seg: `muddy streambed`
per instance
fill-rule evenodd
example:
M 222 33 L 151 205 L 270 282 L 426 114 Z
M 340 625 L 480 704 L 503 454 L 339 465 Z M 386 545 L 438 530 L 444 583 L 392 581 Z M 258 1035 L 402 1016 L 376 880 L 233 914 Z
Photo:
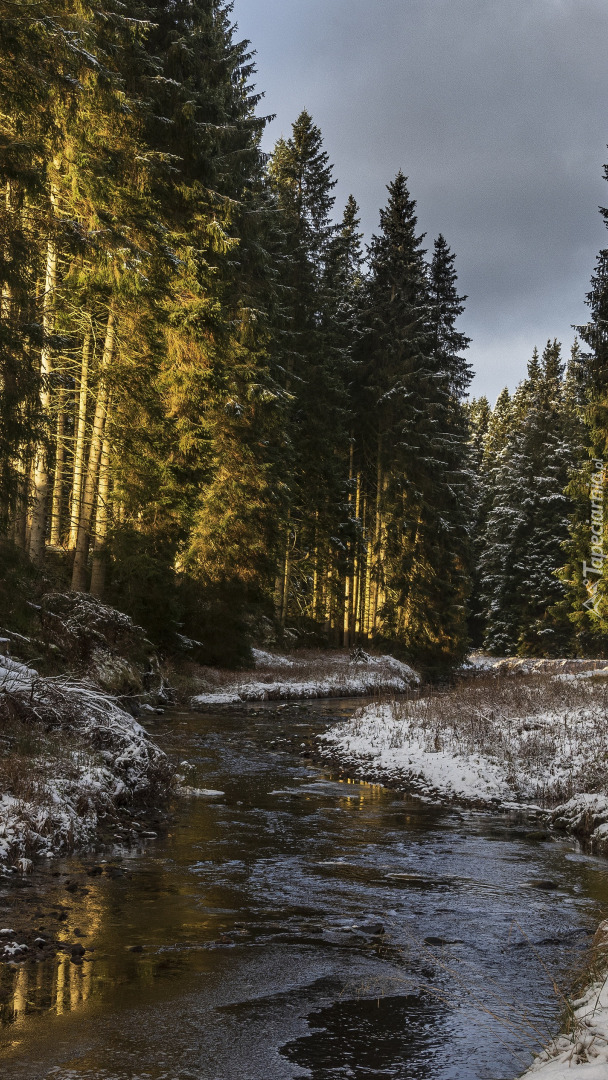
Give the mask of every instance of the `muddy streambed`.
M 37 961 L 0 969 L 0 1077 L 4 1080 L 334 1080 L 496 1080 L 513 1077 L 556 1029 L 561 1003 L 553 984 L 565 988 L 608 904 L 608 863 L 582 854 L 573 841 L 548 836 L 541 828 L 486 815 L 424 806 L 378 786 L 345 782 L 303 757 L 313 734 L 352 711 L 356 701 L 328 701 L 299 705 L 245 706 L 157 717 L 148 725 L 168 752 L 195 765 L 188 782 L 220 793 L 185 800 L 151 826 L 158 835 L 143 841 L 117 836 L 112 850 L 59 861 L 50 872 L 38 870 L 20 887 L 0 885 L 0 926 L 48 942 Z

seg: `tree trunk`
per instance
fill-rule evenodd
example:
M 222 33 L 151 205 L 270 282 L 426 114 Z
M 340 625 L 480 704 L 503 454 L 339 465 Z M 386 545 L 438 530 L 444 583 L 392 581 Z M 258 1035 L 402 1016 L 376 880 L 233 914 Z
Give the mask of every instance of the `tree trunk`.
M 331 644 L 331 639 L 333 624 L 333 574 L 332 553 L 330 548 L 328 555 L 328 561 L 325 582 L 325 631 Z
M 355 508 L 355 517 L 359 531 L 354 561 L 353 582 L 353 608 L 351 624 L 351 642 L 356 642 L 360 633 L 361 609 L 361 569 L 362 565 L 360 539 L 360 532 L 361 524 L 360 520 L 361 510 L 361 473 L 357 472 L 357 478 Z
M 0 318 L 4 321 L 10 321 L 12 310 L 12 293 L 11 288 L 8 282 L 3 281 L 0 297 Z M 5 209 L 8 221 L 13 211 L 12 200 L 12 192 L 11 181 L 7 179 L 5 189 Z M 4 256 L 7 259 L 9 252 L 8 246 L 5 247 Z M 8 224 L 7 236 L 12 225 Z
M 379 434 L 378 442 L 376 505 L 373 563 L 373 571 L 370 629 L 372 638 L 376 632 L 380 595 L 381 556 L 382 512 L 382 492 L 383 482 L 381 448 L 381 437 Z
M 282 600 L 280 620 L 281 629 L 285 629 L 288 611 L 289 590 L 291 571 L 291 556 L 290 543 L 291 529 L 289 524 L 287 528 L 283 581 L 282 590 Z
M 51 516 L 50 541 L 51 546 L 59 546 L 61 542 L 61 529 L 65 451 L 65 413 L 64 409 L 65 399 L 65 388 L 61 387 L 59 392 L 58 411 L 56 429 L 56 443 L 55 466 Z
M 312 606 L 312 619 L 316 622 L 318 617 L 319 599 L 319 556 L 318 533 L 318 521 L 319 513 L 317 509 L 315 513 L 314 548 L 313 583 Z
M 29 464 L 25 447 L 22 450 L 22 456 L 17 462 L 16 469 L 18 476 L 12 529 L 13 543 L 25 552 L 27 545 L 27 524 Z
M 347 545 L 344 596 L 343 625 L 343 644 L 347 649 L 351 643 L 351 623 L 353 592 L 352 557 L 352 540 Z M 349 492 L 348 496 L 349 512 L 349 520 L 352 521 L 352 492 L 351 487 L 353 476 L 353 466 L 354 448 L 352 438 L 350 444 L 349 467 Z
M 105 589 L 107 562 L 107 551 L 106 546 L 109 516 L 108 512 L 109 484 L 110 475 L 109 471 L 110 445 L 107 433 L 103 442 L 100 462 L 98 491 L 95 528 L 95 535 L 90 592 L 101 600 Z
M 48 340 L 53 330 L 54 318 L 54 298 L 57 274 L 57 250 L 54 238 L 48 242 L 43 305 L 43 346 L 41 352 L 40 377 L 40 407 L 43 418 L 48 419 L 50 411 L 51 397 L 50 377 L 52 369 L 51 352 Z M 44 559 L 47 501 L 50 481 L 47 440 L 43 437 L 36 448 L 34 468 L 32 518 L 29 552 L 31 560 L 37 565 L 41 565 Z M 51 194 L 51 203 L 54 207 L 54 196 Z
M 86 435 L 86 418 L 88 391 L 88 377 L 92 343 L 92 332 L 86 334 L 83 347 L 78 398 L 78 413 L 73 465 L 73 477 L 71 497 L 70 520 L 70 529 L 68 546 L 71 551 L 76 547 L 82 499 L 82 487 L 85 441 Z
M 115 316 L 111 308 L 108 318 L 93 427 L 77 537 L 72 578 L 72 590 L 85 592 L 87 580 L 87 562 L 91 525 L 95 503 L 100 460 L 101 458 L 108 401 L 108 390 L 106 374 L 114 353 L 115 345 Z

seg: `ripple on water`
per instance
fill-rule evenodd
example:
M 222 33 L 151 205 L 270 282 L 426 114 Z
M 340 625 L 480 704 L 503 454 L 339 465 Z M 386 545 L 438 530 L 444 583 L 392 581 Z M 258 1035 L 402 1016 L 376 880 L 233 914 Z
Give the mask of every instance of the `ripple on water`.
M 87 874 L 87 860 L 62 860 L 50 887 L 36 873 L 15 904 L 0 891 L 0 924 L 43 929 L 49 937 L 80 940 L 88 951 L 80 968 L 65 956 L 0 973 L 4 1010 L 2 1080 L 265 1080 L 371 1078 L 469 1080 L 514 1075 L 552 1028 L 559 1009 L 550 981 L 564 984 L 608 898 L 607 864 L 583 856 L 570 841 L 558 841 L 500 818 L 421 806 L 376 785 L 348 783 L 301 760 L 300 743 L 347 710 L 346 703 L 327 702 L 309 709 L 306 719 L 288 706 L 178 715 L 158 722 L 171 753 L 196 763 L 188 778 L 192 787 L 225 792 L 223 799 L 186 799 L 153 841 L 137 850 L 121 848 L 117 872 Z

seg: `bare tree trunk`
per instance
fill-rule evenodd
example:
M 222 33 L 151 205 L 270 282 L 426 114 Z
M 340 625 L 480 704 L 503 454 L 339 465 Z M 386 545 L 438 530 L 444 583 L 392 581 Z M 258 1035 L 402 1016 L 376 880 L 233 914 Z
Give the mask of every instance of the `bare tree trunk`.
M 95 526 L 95 543 L 94 547 L 90 590 L 93 595 L 101 599 L 105 589 L 107 562 L 107 551 L 106 546 L 109 516 L 108 511 L 110 471 L 109 473 L 110 444 L 108 435 L 106 433 L 103 443 L 100 462 L 98 491 Z
M 351 628 L 352 640 L 357 641 L 361 631 L 361 606 L 362 596 L 361 592 L 362 562 L 360 541 L 358 538 L 354 565 L 353 610 Z M 355 517 L 357 521 L 359 531 L 361 524 L 360 520 L 361 510 L 361 473 L 357 472 L 357 479 L 355 509 Z
M 4 321 L 10 321 L 12 313 L 12 293 L 11 288 L 8 282 L 3 281 L 0 297 L 0 317 Z M 11 181 L 7 179 L 5 189 L 5 208 L 8 219 L 13 212 L 12 197 L 12 190 Z M 5 248 L 5 259 L 8 254 L 8 248 Z
M 115 313 L 110 309 L 107 326 L 93 427 L 77 537 L 72 578 L 72 590 L 85 591 L 87 580 L 87 561 L 92 518 L 94 510 L 98 476 L 103 443 L 105 425 L 108 403 L 108 390 L 106 374 L 114 353 L 115 345 Z
M 373 566 L 374 570 L 372 585 L 371 620 L 370 628 L 372 638 L 376 631 L 380 592 L 381 556 L 381 543 L 382 523 L 381 519 L 382 501 L 382 480 L 381 436 L 379 434 L 378 441 L 376 503 L 374 546 Z
M 55 294 L 57 273 L 57 250 L 54 238 L 50 238 L 48 245 L 43 302 L 43 346 L 41 352 L 40 377 L 40 409 L 44 418 L 48 418 L 50 412 L 51 396 L 50 378 L 52 369 L 51 352 L 48 339 L 53 331 Z M 43 438 L 36 447 L 33 482 L 33 494 L 32 517 L 29 551 L 31 560 L 39 566 L 44 560 L 47 501 L 50 482 L 47 441 Z M 54 206 L 55 199 L 52 193 L 50 203 Z
M 12 292 L 9 283 L 3 279 L 0 294 L 0 320 L 5 323 L 10 323 L 12 316 Z M 2 491 L 2 500 L 3 506 L 0 512 L 0 519 L 7 523 L 11 520 L 11 497 L 10 485 L 6 484 L 6 491 Z M 5 207 L 6 215 L 9 220 L 12 209 L 11 188 L 11 181 L 7 180 L 5 188 Z M 4 395 L 7 391 L 6 381 L 3 373 L 2 366 L 0 366 L 0 396 Z M 10 471 L 10 462 L 3 462 L 3 475 L 8 475 Z M 9 249 L 7 243 L 3 250 L 5 265 L 8 261 Z
M 28 495 L 29 464 L 25 447 L 22 448 L 22 455 L 17 462 L 16 469 L 18 475 L 14 514 L 12 525 L 12 534 L 15 545 L 24 551 L 26 550 Z
M 319 599 L 319 556 L 318 533 L 318 521 L 319 513 L 317 509 L 315 513 L 314 553 L 313 580 L 312 611 L 312 619 L 316 622 L 318 617 Z
M 332 554 L 330 549 L 328 553 L 328 564 L 326 576 L 325 591 L 325 631 L 330 641 L 333 627 L 333 573 Z
M 65 451 L 64 439 L 65 435 L 65 413 L 64 409 L 65 399 L 65 388 L 61 387 L 59 392 L 58 411 L 56 429 L 56 447 L 54 480 L 52 501 L 51 524 L 49 541 L 52 546 L 59 546 L 61 542 L 61 528 Z
M 92 333 L 88 331 L 83 346 L 78 398 L 78 411 L 76 437 L 74 451 L 72 492 L 71 493 L 70 528 L 68 546 L 71 551 L 76 547 L 82 499 L 82 487 L 85 441 L 86 435 L 86 416 L 88 393 L 88 376 L 92 345 Z
M 351 641 L 351 619 L 353 582 L 351 566 L 352 556 L 352 541 L 347 546 L 344 597 L 343 624 L 343 643 L 344 647 L 349 648 Z M 349 512 L 349 520 L 352 520 L 352 491 L 350 487 L 353 477 L 353 466 L 354 448 L 352 438 L 350 444 L 349 467 L 349 492 L 348 496 Z
M 286 542 L 282 594 L 282 600 L 280 620 L 281 629 L 285 629 L 288 611 L 289 590 L 291 571 L 291 556 L 290 543 L 291 529 L 288 524 L 286 535 Z

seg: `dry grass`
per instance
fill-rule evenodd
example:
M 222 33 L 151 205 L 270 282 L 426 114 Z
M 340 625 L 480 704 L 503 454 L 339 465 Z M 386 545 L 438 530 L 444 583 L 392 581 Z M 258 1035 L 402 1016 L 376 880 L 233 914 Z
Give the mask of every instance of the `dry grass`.
M 170 673 L 170 680 L 183 702 L 192 696 L 215 694 L 234 695 L 234 699 L 248 700 L 354 696 L 383 692 L 402 693 L 414 677 L 409 668 L 390 657 L 344 650 L 303 649 L 280 655 L 254 650 L 256 665 L 249 670 L 236 672 L 198 666 L 190 664 Z
M 369 710 L 365 710 L 350 724 L 350 736 L 380 739 L 386 749 L 398 752 L 414 740 L 428 753 L 445 752 L 463 760 L 479 756 L 499 766 L 514 795 L 545 807 L 555 807 L 581 792 L 608 795 L 608 679 L 600 677 L 570 678 L 539 674 L 530 676 L 480 676 L 463 680 L 450 690 L 423 693 L 414 700 L 398 700 L 382 706 L 382 723 L 371 737 Z

